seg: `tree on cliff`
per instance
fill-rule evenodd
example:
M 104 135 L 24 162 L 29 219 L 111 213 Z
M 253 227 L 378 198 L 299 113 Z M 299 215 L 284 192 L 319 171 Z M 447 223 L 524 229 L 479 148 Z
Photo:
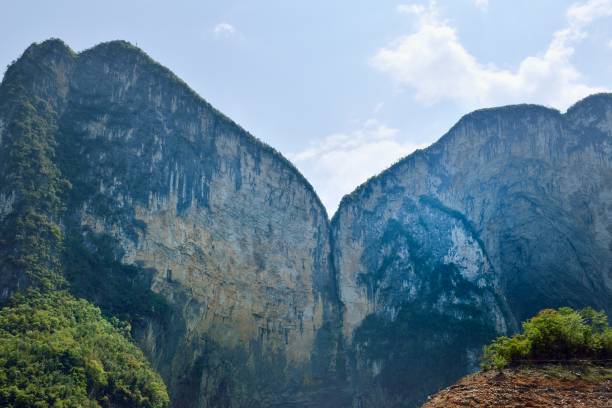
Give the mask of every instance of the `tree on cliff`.
M 169 406 L 169 398 L 163 381 L 152 369 L 141 351 L 130 341 L 129 326 L 114 318 L 107 320 L 96 307 L 65 292 L 69 286 L 65 276 L 66 266 L 61 259 L 67 249 L 64 241 L 66 196 L 72 188 L 56 162 L 57 137 L 60 133 L 52 98 L 45 94 L 53 73 L 33 57 L 38 52 L 54 54 L 52 43 L 47 47 L 31 47 L 20 60 L 9 67 L 0 86 L 0 109 L 3 121 L 2 145 L 0 151 L 0 193 L 11 197 L 11 209 L 0 218 L 0 276 L 3 281 L 3 302 L 10 293 L 18 292 L 0 310 L 0 407 L 103 407 L 120 406 L 157 408 Z
M 534 317 L 523 323 L 523 332 L 510 337 L 501 336 L 485 348 L 482 364 L 485 369 L 519 365 L 523 363 L 552 362 L 560 362 L 576 360 L 603 360 L 612 359 L 612 328 L 609 327 L 607 315 L 603 312 L 598 312 L 590 308 L 575 310 L 567 307 L 563 307 L 556 310 L 550 309 L 543 310 Z
M 168 406 L 169 400 L 165 385 L 158 374 L 154 372 L 140 350 L 128 340 L 129 327 L 115 319 L 109 321 L 103 318 L 99 309 L 83 300 L 78 300 L 64 292 L 42 294 L 34 290 L 14 297 L 11 304 L 0 310 L 0 407 L 101 407 L 122 406 L 159 408 Z

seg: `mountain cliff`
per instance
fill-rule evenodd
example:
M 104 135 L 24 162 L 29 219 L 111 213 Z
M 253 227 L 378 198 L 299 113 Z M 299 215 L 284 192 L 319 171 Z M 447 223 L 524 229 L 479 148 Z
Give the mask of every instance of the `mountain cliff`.
M 290 162 L 216 110 L 170 72 L 131 44 L 115 40 L 76 54 L 58 39 L 32 45 L 8 68 L 0 88 L 0 302 L 31 286 L 47 291 L 64 289 L 99 306 L 105 315 L 132 323 L 132 336 L 167 384 L 173 407 L 353 406 L 358 408 L 412 406 L 476 368 L 483 345 L 500 334 L 516 332 L 518 323 L 544 307 L 590 306 L 612 312 L 612 95 L 601 94 L 584 99 L 564 114 L 541 106 L 523 105 L 477 111 L 467 115 L 432 147 L 412 154 L 345 197 L 331 222 L 314 190 Z
M 313 399 L 309 391 L 336 378 L 335 356 L 340 345 L 339 304 L 331 262 L 329 221 L 324 208 L 308 182 L 285 158 L 253 137 L 209 105 L 172 74 L 130 44 L 119 41 L 102 44 L 77 55 L 58 39 L 31 46 L 7 71 L 0 92 L 0 153 L 5 157 L 0 197 L 3 237 L 12 235 L 10 219 L 33 200 L 39 206 L 48 206 L 49 197 L 28 194 L 15 183 L 29 171 L 46 178 L 39 185 L 54 183 L 48 194 L 55 206 L 45 213 L 54 230 L 63 234 L 46 253 L 62 254 L 51 262 L 63 273 L 73 293 L 90 299 L 108 313 L 132 321 L 135 337 L 168 384 L 174 406 L 261 406 Z M 19 264 L 10 260 L 16 242 L 0 247 L 3 299 L 32 280 Z M 18 131 L 16 122 L 23 109 L 15 107 L 22 98 L 43 125 L 34 140 L 25 140 Z M 45 145 L 41 151 L 16 152 L 23 143 Z
M 481 345 L 496 333 L 515 332 L 518 323 L 543 308 L 566 305 L 576 307 L 591 306 L 610 312 L 612 305 L 612 95 L 601 94 L 580 101 L 565 114 L 539 106 L 523 105 L 477 111 L 462 118 L 446 135 L 428 149 L 418 151 L 372 179 L 344 198 L 333 220 L 334 254 L 342 303 L 346 306 L 343 322 L 344 333 L 353 351 L 354 377 L 364 391 L 362 399 L 373 406 L 396 406 L 420 400 L 423 396 L 475 367 Z

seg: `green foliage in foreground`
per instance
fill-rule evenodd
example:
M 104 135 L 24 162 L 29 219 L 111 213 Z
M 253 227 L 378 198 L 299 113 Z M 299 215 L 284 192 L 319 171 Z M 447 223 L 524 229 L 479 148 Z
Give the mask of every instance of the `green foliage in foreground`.
M 503 336 L 498 338 L 491 344 L 485 347 L 482 365 L 484 369 L 499 368 L 518 365 L 522 363 L 556 361 L 560 362 L 572 360 L 595 360 L 612 358 L 612 330 L 609 326 L 607 316 L 604 312 L 598 312 L 590 308 L 586 308 L 578 311 L 565 307 L 557 310 L 549 309 L 544 310 L 534 317 L 523 323 L 523 332 L 510 337 Z
M 170 403 L 164 382 L 151 368 L 140 350 L 127 339 L 129 328 L 115 319 L 111 322 L 104 319 L 99 309 L 83 300 L 79 300 L 64 292 L 44 294 L 34 291 L 16 296 L 11 305 L 0 309 L 0 407 L 109 407 L 113 406 L 140 407 L 166 407 Z

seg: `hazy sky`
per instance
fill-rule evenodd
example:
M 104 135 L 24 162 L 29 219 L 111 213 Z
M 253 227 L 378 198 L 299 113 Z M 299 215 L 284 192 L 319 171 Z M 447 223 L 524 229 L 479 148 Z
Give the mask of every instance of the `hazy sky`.
M 58 36 L 78 52 L 105 40 L 126 39 L 142 48 L 155 59 L 175 72 L 202 96 L 242 126 L 289 157 L 312 183 L 332 215 L 341 197 L 372 176 L 415 149 L 433 143 L 464 114 L 476 108 L 523 102 L 540 103 L 563 110 L 579 99 L 591 93 L 612 88 L 612 0 L 462 0 L 402 2 L 386 0 L 268 0 L 130 1 L 0 0 L 0 67 L 9 64 L 31 43 Z

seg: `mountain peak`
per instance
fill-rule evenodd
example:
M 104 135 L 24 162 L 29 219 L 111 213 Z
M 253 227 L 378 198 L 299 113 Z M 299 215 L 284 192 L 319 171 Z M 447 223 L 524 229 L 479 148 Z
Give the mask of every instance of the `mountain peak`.
M 502 106 L 478 109 L 464 115 L 443 135 L 435 142 L 426 148 L 417 150 L 399 160 L 390 167 L 373 176 L 350 193 L 342 198 L 339 208 L 343 208 L 364 191 L 368 191 L 372 184 L 382 181 L 388 176 L 396 174 L 407 166 L 412 166 L 417 159 L 424 158 L 426 161 L 435 156 L 446 144 L 455 140 L 462 135 L 471 134 L 471 128 L 497 128 L 499 121 L 503 120 L 509 123 L 528 122 L 532 121 L 536 118 L 549 118 L 553 120 L 560 118 L 562 114 L 559 110 L 536 104 L 515 104 Z M 336 212 L 334 219 L 338 213 Z
M 612 93 L 599 93 L 587 97 L 578 102 L 568 109 L 566 116 L 569 121 L 575 125 L 585 127 L 591 130 L 597 129 L 596 133 L 612 135 Z
M 156 326 L 153 342 L 134 324 L 134 337 L 161 367 L 178 367 L 167 371 L 167 382 L 174 384 L 175 406 L 216 406 L 220 400 L 232 406 L 283 404 L 297 386 L 307 392 L 323 378 L 336 378 L 328 356 L 335 355 L 340 341 L 334 325 L 340 320 L 329 253 L 331 245 L 328 216 L 313 188 L 291 163 L 272 148 L 258 140 L 208 104 L 175 75 L 132 44 L 121 40 L 103 43 L 75 55 L 59 40 L 34 45 L 9 71 L 0 88 L 0 135 L 5 141 L 0 147 L 0 302 L 27 284 L 27 272 L 10 265 L 13 240 L 5 245 L 3 240 L 21 234 L 36 235 L 21 229 L 30 206 L 47 207 L 46 197 L 57 192 L 57 210 L 47 218 L 63 223 L 51 237 L 65 234 L 66 258 L 55 249 L 52 264 L 66 263 L 52 278 L 66 278 L 74 294 L 94 301 L 112 315 L 116 306 L 137 298 L 137 309 L 148 309 L 141 317 Z M 101 266 L 103 257 L 112 261 L 119 269 L 89 265 L 81 269 L 81 259 L 89 259 Z M 222 363 L 213 373 L 207 366 L 209 356 Z M 42 200 L 25 189 L 32 185 L 31 191 L 50 191 Z M 63 183 L 50 184 L 49 178 L 61 175 Z M 4 222 L 5 214 L 10 214 L 16 226 Z M 135 279 L 143 285 L 136 288 L 125 279 Z M 44 115 L 46 106 L 51 103 L 54 114 Z M 201 387 L 202 382 L 213 378 L 214 385 Z M 315 393 L 308 397 L 314 401 L 325 398 Z M 195 380 L 183 383 L 184 375 Z M 45 274 L 39 281 L 51 281 Z
M 29 66 L 33 69 L 37 70 L 44 66 L 48 66 L 49 62 L 71 59 L 77 55 L 66 43 L 59 39 L 55 38 L 51 38 L 40 43 L 33 43 L 24 51 L 22 55 L 9 66 L 5 74 L 5 78 L 9 76 L 11 70 L 18 66 Z
M 58 38 L 51 38 L 38 43 L 34 43 L 29 46 L 24 53 L 24 55 L 28 55 L 46 53 L 52 52 L 57 53 L 65 53 L 69 54 L 74 55 L 75 53 L 64 41 Z
M 89 56 L 94 55 L 109 59 L 113 59 L 131 57 L 142 58 L 148 62 L 157 64 L 145 51 L 128 41 L 122 40 L 114 40 L 100 43 L 79 53 L 79 56 Z
M 603 92 L 590 95 L 578 101 L 568 109 L 567 114 L 571 114 L 576 111 L 578 111 L 587 107 L 591 107 L 604 104 L 608 105 L 612 105 L 612 93 Z

